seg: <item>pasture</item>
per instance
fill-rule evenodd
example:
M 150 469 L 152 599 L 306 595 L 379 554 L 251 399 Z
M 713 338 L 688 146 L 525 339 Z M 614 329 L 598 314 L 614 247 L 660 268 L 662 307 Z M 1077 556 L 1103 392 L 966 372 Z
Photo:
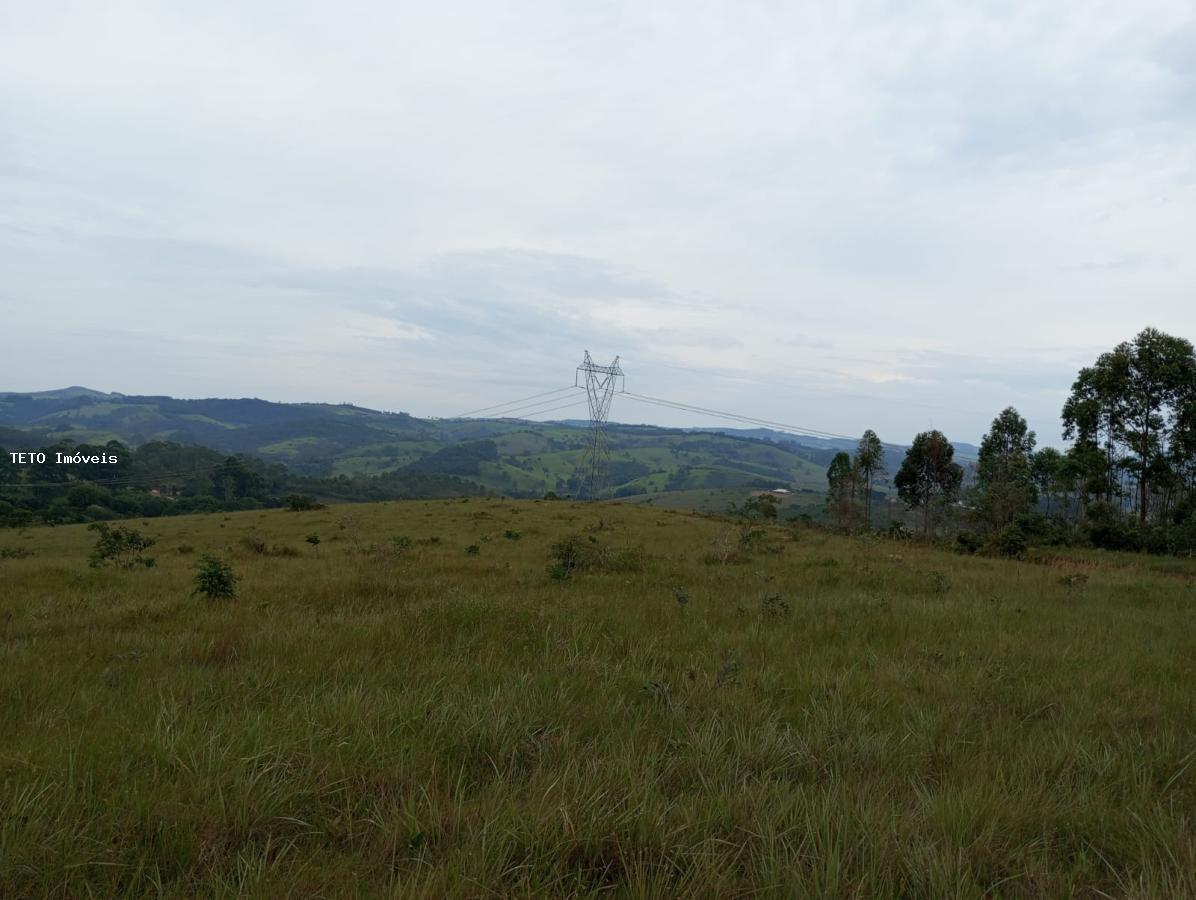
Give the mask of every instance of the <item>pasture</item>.
M 906 542 L 842 537 L 799 526 L 746 529 L 728 520 L 629 505 L 471 499 L 124 521 L 155 539 L 153 568 L 90 568 L 95 533 L 78 526 L 0 532 L 0 897 L 389 896 L 876 897 L 1196 897 L 1196 564 L 1077 554 L 1029 563 L 963 556 Z M 191 592 L 197 558 L 211 552 L 240 576 L 236 599 L 212 602 Z

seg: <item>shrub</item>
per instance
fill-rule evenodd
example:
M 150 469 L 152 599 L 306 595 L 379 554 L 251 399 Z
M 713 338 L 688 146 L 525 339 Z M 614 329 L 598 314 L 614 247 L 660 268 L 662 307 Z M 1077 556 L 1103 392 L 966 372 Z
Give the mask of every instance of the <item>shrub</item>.
M 269 549 L 266 541 L 254 532 L 242 538 L 241 542 L 243 546 L 252 552 L 258 555 L 266 555 Z
M 103 522 L 97 522 L 88 526 L 88 530 L 96 531 L 99 536 L 90 556 L 89 565 L 96 568 L 109 563 L 119 568 L 130 569 L 142 566 L 149 568 L 155 566 L 155 559 L 144 556 L 144 551 L 154 545 L 156 541 L 143 535 L 135 529 L 120 527 L 113 528 Z
M 289 510 L 297 512 L 304 511 L 311 511 L 324 509 L 325 505 L 318 502 L 311 496 L 299 494 L 291 494 L 286 499 Z
M 1136 550 L 1140 548 L 1140 538 L 1136 530 L 1124 520 L 1119 510 L 1112 503 L 1102 502 L 1091 503 L 1087 509 L 1085 526 L 1090 543 L 1095 547 L 1111 550 Z
M 32 557 L 34 554 L 33 552 L 21 547 L 0 547 L 0 559 L 20 559 Z
M 789 603 L 779 594 L 772 594 L 763 600 L 763 610 L 766 616 L 777 616 L 788 613 L 790 609 Z
M 616 572 L 637 571 L 642 565 L 643 557 L 642 552 L 634 548 L 617 549 L 598 542 L 596 538 L 571 535 L 553 545 L 550 551 L 550 558 L 555 562 L 549 568 L 549 575 L 557 581 L 567 577 L 576 571 L 586 570 Z
M 208 600 L 231 599 L 236 596 L 236 584 L 239 579 L 228 564 L 213 556 L 204 554 L 197 563 L 193 594 L 203 594 Z
M 473 544 L 466 547 L 465 550 L 466 555 L 477 556 L 480 552 L 480 548 L 478 544 Z
M 1028 546 L 1028 540 L 1026 535 L 1018 525 L 1012 524 L 1004 527 L 993 537 L 993 549 L 1001 555 L 1016 559 L 1023 557 Z
M 968 531 L 963 531 L 956 535 L 955 544 L 955 548 L 958 552 L 968 554 L 976 554 L 982 548 L 982 541 L 979 535 L 974 532 Z

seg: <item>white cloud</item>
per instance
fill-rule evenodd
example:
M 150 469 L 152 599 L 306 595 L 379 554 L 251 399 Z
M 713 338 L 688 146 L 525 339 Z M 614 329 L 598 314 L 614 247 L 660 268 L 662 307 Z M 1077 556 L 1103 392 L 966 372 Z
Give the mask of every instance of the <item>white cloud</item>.
M 852 2 L 830 5 L 617 2 L 608 4 L 364 3 L 343 10 L 312 2 L 7 4 L 0 20 L 0 303 L 23 338 L 12 350 L 11 388 L 42 388 L 73 381 L 140 390 L 324 398 L 329 368 L 294 365 L 287 352 L 336 358 L 337 398 L 377 403 L 379 379 L 404 385 L 406 407 L 431 414 L 505 399 L 513 386 L 483 377 L 496 368 L 530 382 L 570 368 L 582 348 L 637 358 L 641 375 L 666 396 L 710 396 L 752 414 L 794 403 L 815 427 L 854 432 L 879 421 L 910 432 L 933 405 L 941 425 L 972 437 L 1007 402 L 1019 403 L 1043 436 L 1054 432 L 1069 370 L 1148 324 L 1196 338 L 1196 258 L 1189 246 L 1196 218 L 1196 11 L 1187 0 L 986 4 Z M 673 365 L 734 376 L 705 382 Z M 143 355 L 118 353 L 134 335 Z

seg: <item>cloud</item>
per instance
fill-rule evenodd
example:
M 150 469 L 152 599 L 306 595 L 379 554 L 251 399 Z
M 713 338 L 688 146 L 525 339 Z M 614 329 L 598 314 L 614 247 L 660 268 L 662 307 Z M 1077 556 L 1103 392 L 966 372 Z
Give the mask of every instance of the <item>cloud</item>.
M 823 430 L 913 432 L 931 411 L 942 426 L 974 438 L 997 410 L 1014 401 L 1043 435 L 1057 430 L 1058 400 L 1079 365 L 1147 325 L 1196 336 L 1196 259 L 1188 246 L 1196 217 L 1196 12 L 1186 0 L 980 4 L 849 2 L 833 5 L 617 2 L 597 5 L 363 2 L 349 16 L 313 2 L 158 6 L 133 0 L 119 4 L 17 5 L 6 11 L 0 42 L 0 298 L 9 328 L 10 389 L 78 383 L 135 391 L 337 399 L 441 414 L 546 389 L 567 378 L 582 350 L 625 358 L 638 380 L 663 396 L 707 400 L 755 414 L 786 407 Z

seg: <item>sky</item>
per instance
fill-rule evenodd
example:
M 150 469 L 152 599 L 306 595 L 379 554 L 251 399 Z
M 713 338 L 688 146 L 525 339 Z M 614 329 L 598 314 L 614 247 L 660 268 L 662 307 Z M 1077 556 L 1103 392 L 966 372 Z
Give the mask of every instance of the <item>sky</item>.
M 1016 405 L 1045 443 L 1059 443 L 1059 412 L 1078 369 L 1148 325 L 1196 340 L 1196 5 L 1188 0 L 1009 2 L 455 2 L 30 3 L 0 0 L 0 392 L 82 385 L 121 393 L 338 402 L 445 417 L 569 386 L 586 349 L 601 363 L 620 356 L 627 391 L 850 436 L 869 428 L 898 443 L 929 427 L 975 443 L 1001 408 Z M 618 421 L 698 426 L 719 421 L 616 396 L 610 417 Z M 544 417 L 586 417 L 580 391 L 549 407 Z

